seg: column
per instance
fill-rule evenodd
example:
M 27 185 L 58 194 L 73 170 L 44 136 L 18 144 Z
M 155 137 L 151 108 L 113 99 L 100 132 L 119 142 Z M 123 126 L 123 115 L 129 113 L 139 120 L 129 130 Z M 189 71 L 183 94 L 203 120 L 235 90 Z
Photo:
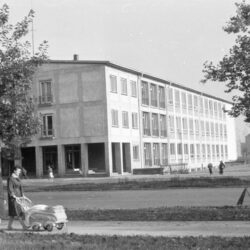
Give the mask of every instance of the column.
M 112 147 L 111 143 L 107 142 L 105 142 L 105 150 L 104 148 L 105 152 L 105 170 L 108 176 L 110 176 L 111 175 L 113 171 L 112 170 L 114 162 L 113 164 L 112 160 L 112 149 L 111 145 Z
M 64 145 L 58 145 L 57 148 L 58 165 L 58 174 L 60 177 L 65 175 L 65 150 Z
M 87 177 L 88 175 L 89 166 L 88 155 L 88 145 L 87 143 L 83 143 L 82 145 L 81 143 L 81 170 L 84 177 Z
M 36 176 L 38 177 L 42 177 L 43 175 L 43 162 L 42 151 L 42 147 L 38 146 L 35 147 L 36 163 Z
M 123 162 L 122 147 L 122 143 L 115 143 L 115 163 L 114 163 L 116 167 L 117 171 L 117 173 L 122 174 L 123 174 Z

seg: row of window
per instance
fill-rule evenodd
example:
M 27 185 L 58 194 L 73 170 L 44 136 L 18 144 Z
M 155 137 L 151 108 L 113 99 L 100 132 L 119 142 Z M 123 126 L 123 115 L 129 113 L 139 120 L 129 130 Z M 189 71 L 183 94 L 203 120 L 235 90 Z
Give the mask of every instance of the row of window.
M 146 166 L 165 164 L 169 164 L 168 155 L 168 151 L 169 149 L 170 158 L 175 160 L 176 155 L 182 156 L 180 159 L 188 161 L 189 159 L 194 160 L 195 158 L 198 160 L 210 160 L 212 159 L 217 160 L 221 159 L 228 158 L 228 149 L 227 145 L 193 144 L 171 143 L 168 150 L 168 143 L 144 143 L 144 162 Z M 183 158 L 184 155 L 184 159 Z
M 184 113 L 188 110 L 192 112 L 194 111 L 196 115 L 200 114 L 204 114 L 209 115 L 216 118 L 225 119 L 225 112 L 222 110 L 225 110 L 225 105 L 222 105 L 221 103 L 207 98 L 182 91 L 168 87 L 167 98 L 166 97 L 165 91 L 165 87 L 159 86 L 155 84 L 146 82 L 147 81 L 142 81 L 141 91 L 142 101 L 142 105 L 150 105 L 153 107 L 157 107 L 165 109 L 166 107 L 166 99 L 167 99 L 168 107 L 171 110 L 174 106 L 177 111 L 181 109 Z
M 119 115 L 118 110 L 116 110 L 112 109 L 111 112 L 112 123 L 112 127 L 119 127 Z M 122 127 L 125 128 L 129 128 L 129 113 L 126 111 L 122 111 Z M 138 129 L 138 114 L 136 112 L 132 112 L 131 116 L 132 124 L 132 128 L 134 129 Z
M 113 93 L 118 93 L 118 83 L 117 76 L 113 75 L 110 75 L 110 91 Z M 125 78 L 120 78 L 120 84 L 121 94 L 124 95 L 128 95 L 128 80 Z M 134 81 L 130 80 L 130 89 L 131 93 L 130 94 L 131 96 L 136 98 L 137 96 L 137 86 L 136 81 Z
M 198 135 L 224 138 L 222 137 L 227 138 L 227 128 L 226 124 L 219 123 L 215 122 L 204 121 L 200 121 L 196 119 L 184 117 L 183 118 L 170 115 L 169 118 L 169 133 L 178 133 L 194 135 L 194 134 Z M 159 114 L 155 113 L 146 112 L 142 112 L 143 126 L 143 135 L 148 136 L 158 136 L 167 137 L 167 126 L 166 115 Z

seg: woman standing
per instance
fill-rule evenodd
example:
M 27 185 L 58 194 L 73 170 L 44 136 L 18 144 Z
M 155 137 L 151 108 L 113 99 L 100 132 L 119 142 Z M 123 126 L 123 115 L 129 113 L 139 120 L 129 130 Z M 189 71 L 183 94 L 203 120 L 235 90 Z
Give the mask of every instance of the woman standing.
M 18 216 L 18 219 L 24 230 L 26 228 L 24 223 L 21 217 L 21 211 L 18 211 L 18 208 L 16 202 L 16 198 L 18 197 L 22 197 L 23 195 L 23 191 L 22 184 L 20 179 L 20 175 L 22 171 L 21 167 L 17 166 L 15 166 L 11 175 L 8 179 L 7 182 L 8 199 L 9 211 L 8 210 L 10 219 L 9 217 L 8 229 L 10 230 L 14 229 L 12 227 L 13 222 L 15 217 Z

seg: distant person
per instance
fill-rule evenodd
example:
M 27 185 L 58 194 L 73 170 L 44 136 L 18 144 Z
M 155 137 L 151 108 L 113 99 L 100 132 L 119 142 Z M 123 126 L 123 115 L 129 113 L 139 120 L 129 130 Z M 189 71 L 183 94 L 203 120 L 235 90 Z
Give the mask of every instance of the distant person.
M 53 169 L 51 165 L 49 163 L 48 168 L 49 179 L 53 179 L 52 180 L 54 179 Z
M 219 172 L 222 176 L 223 174 L 223 173 L 225 166 L 224 162 L 221 160 L 219 166 Z
M 23 197 L 23 192 L 22 183 L 20 177 L 20 176 L 22 172 L 22 168 L 19 166 L 15 166 L 11 175 L 10 177 L 9 175 L 7 182 L 8 202 L 8 211 L 9 217 L 8 230 L 13 230 L 12 225 L 15 217 L 17 216 L 19 221 L 23 228 L 24 229 L 26 229 L 25 225 L 21 217 L 22 215 L 21 211 L 17 211 L 19 210 L 16 202 L 16 198 L 19 197 Z
M 213 169 L 212 171 L 213 166 L 212 163 L 209 163 L 208 166 L 209 172 L 211 176 L 213 173 Z

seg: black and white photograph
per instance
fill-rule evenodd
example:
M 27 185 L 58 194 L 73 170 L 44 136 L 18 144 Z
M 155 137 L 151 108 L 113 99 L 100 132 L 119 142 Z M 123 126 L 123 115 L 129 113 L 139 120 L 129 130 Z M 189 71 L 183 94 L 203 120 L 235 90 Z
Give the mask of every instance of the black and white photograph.
M 0 250 L 162 250 L 197 250 L 250 249 L 250 0 L 56 0 L 0 0 Z

